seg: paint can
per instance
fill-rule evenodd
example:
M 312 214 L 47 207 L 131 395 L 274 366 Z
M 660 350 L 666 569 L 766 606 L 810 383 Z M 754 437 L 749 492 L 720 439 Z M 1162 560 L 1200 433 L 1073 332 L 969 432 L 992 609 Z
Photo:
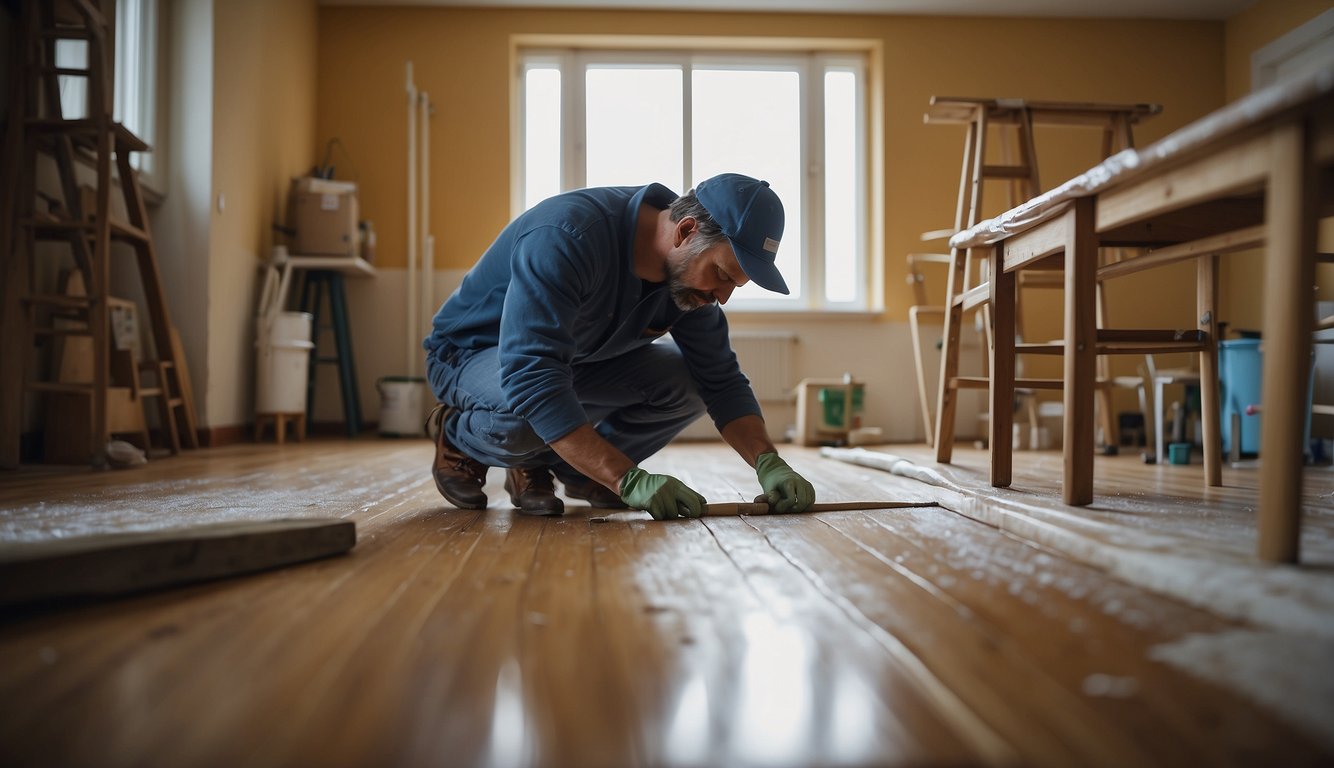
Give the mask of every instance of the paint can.
M 426 381 L 420 377 L 391 376 L 378 379 L 376 386 L 381 398 L 378 431 L 381 436 L 392 437 L 424 437 L 424 421 L 423 406 Z

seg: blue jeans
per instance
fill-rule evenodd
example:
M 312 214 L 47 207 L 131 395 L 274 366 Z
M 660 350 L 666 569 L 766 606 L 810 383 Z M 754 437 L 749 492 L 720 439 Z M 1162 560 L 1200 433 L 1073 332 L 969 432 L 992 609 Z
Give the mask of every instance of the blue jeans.
M 675 343 L 657 341 L 612 360 L 574 366 L 574 390 L 598 433 L 637 464 L 657 452 L 706 410 Z M 532 429 L 525 419 L 508 408 L 502 393 L 497 348 L 455 353 L 442 362 L 433 355 L 427 355 L 427 371 L 436 399 L 453 409 L 443 426 L 450 442 L 465 454 L 488 466 L 553 469 L 562 480 L 578 476 Z

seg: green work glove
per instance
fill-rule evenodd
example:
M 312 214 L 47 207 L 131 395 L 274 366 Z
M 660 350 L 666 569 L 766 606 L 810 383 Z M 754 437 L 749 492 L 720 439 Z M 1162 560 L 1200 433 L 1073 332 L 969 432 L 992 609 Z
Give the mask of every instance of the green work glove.
M 758 478 L 767 501 L 774 512 L 782 513 L 806 511 L 815 501 L 815 492 L 812 484 L 797 473 L 774 451 L 759 456 L 755 466 Z
M 682 516 L 697 518 L 704 513 L 705 498 L 674 477 L 649 473 L 636 467 L 627 471 L 620 481 L 621 499 L 630 507 L 648 511 L 655 520 L 672 519 Z

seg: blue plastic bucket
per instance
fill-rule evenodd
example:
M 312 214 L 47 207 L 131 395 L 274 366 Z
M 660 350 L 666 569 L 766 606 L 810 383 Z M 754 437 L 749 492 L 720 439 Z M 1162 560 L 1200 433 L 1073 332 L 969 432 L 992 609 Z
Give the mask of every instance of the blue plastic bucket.
M 1240 449 L 1243 454 L 1258 454 L 1260 443 L 1260 414 L 1246 415 L 1247 406 L 1258 405 L 1262 402 L 1261 382 L 1262 378 L 1262 356 L 1259 339 L 1243 338 L 1219 342 L 1219 369 L 1221 413 L 1220 429 L 1225 453 L 1232 450 L 1233 414 L 1240 414 Z

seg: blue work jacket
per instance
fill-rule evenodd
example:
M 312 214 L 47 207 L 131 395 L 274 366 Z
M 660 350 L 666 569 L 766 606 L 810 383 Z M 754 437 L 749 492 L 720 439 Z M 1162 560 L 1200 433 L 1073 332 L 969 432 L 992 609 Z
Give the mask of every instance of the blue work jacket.
M 738 417 L 761 412 L 748 380 L 740 370 L 730 345 L 726 317 L 717 304 L 682 312 L 672 301 L 666 283 L 650 283 L 634 275 L 633 244 L 641 202 L 662 210 L 677 196 L 659 183 L 641 187 L 610 187 L 576 190 L 544 200 L 515 219 L 501 233 L 434 317 L 432 333 L 423 342 L 428 353 L 444 363 L 458 353 L 499 346 L 502 393 L 511 410 L 523 417 L 546 443 L 558 440 L 589 421 L 573 387 L 575 366 L 612 360 L 671 332 L 713 421 L 720 428 Z

